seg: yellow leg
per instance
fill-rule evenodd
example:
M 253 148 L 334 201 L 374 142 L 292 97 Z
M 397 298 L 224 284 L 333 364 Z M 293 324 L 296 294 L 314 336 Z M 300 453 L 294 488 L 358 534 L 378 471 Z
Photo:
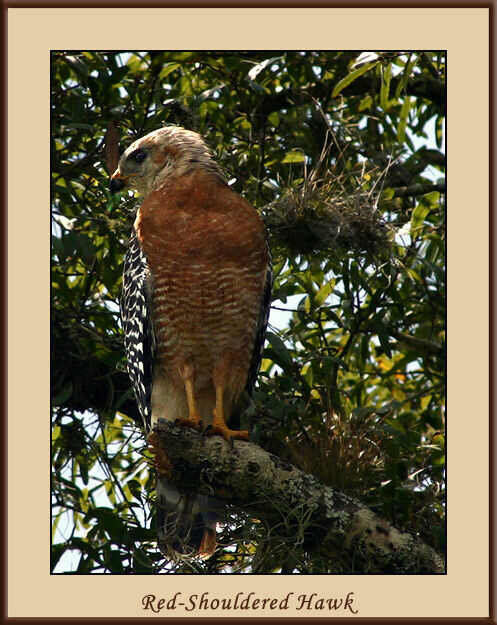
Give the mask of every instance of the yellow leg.
M 193 423 L 198 429 L 202 430 L 202 422 L 200 414 L 197 408 L 194 392 L 193 383 L 192 379 L 189 378 L 185 380 L 185 385 L 186 391 L 189 410 L 189 421 Z
M 177 421 L 183 425 L 190 427 L 199 431 L 203 431 L 203 425 L 200 414 L 197 407 L 195 398 L 193 381 L 194 377 L 192 364 L 182 368 L 181 373 L 185 386 L 189 412 L 188 418 L 178 416 Z
M 229 442 L 233 439 L 245 440 L 249 440 L 249 432 L 245 430 L 232 430 L 226 425 L 224 417 L 224 385 L 220 384 L 216 384 L 215 388 L 216 394 L 216 402 L 214 410 L 214 417 L 212 425 L 208 426 L 205 433 L 209 436 L 216 434 L 222 435 L 224 439 Z

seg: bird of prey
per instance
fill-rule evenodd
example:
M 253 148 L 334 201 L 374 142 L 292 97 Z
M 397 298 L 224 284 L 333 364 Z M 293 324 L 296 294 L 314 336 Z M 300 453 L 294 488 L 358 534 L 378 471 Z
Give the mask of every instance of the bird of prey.
M 137 211 L 125 259 L 121 311 L 128 371 L 147 434 L 159 418 L 176 421 L 210 435 L 220 435 L 226 439 L 248 440 L 249 431 L 237 429 L 236 417 L 253 388 L 260 363 L 270 303 L 271 285 L 271 261 L 265 229 L 260 215 L 243 197 L 232 190 L 200 134 L 175 126 L 166 126 L 140 138 L 127 148 L 111 178 L 110 188 L 113 193 L 130 188 L 138 191 L 143 200 Z M 214 550 L 219 506 L 211 497 L 183 491 L 160 476 L 157 480 L 157 521 L 159 546 L 166 553 L 209 554 Z

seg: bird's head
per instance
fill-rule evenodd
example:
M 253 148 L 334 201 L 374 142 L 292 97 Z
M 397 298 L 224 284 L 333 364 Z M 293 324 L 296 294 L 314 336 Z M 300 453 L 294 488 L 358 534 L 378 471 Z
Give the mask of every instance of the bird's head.
M 194 132 L 175 126 L 168 126 L 152 132 L 132 143 L 120 157 L 118 167 L 111 177 L 110 188 L 112 193 L 127 189 L 135 189 L 144 196 L 169 183 L 175 179 L 196 169 L 204 167 L 217 175 L 222 175 L 218 165 L 213 161 L 208 148 L 200 135 Z

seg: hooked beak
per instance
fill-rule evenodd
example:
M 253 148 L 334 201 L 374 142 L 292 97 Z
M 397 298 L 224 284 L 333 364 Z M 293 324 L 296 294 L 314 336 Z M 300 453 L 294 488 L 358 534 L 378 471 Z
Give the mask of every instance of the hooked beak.
M 110 192 L 114 194 L 124 189 L 126 185 L 126 181 L 131 177 L 135 176 L 137 174 L 133 173 L 126 176 L 122 176 L 120 171 L 118 168 L 111 177 L 109 188 Z
M 112 177 L 110 181 L 110 183 L 109 188 L 111 193 L 114 194 L 124 189 L 125 185 L 125 180 L 121 178 L 113 177 Z

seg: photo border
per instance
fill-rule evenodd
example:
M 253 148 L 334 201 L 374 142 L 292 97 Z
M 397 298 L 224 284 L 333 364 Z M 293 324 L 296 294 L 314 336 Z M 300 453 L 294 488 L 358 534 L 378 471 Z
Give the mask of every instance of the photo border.
M 272 8 L 282 10 L 286 8 L 380 9 L 387 8 L 432 8 L 445 9 L 460 8 L 489 10 L 489 27 L 490 91 L 489 112 L 490 151 L 489 158 L 490 171 L 493 171 L 495 138 L 494 112 L 495 102 L 494 51 L 495 19 L 494 2 L 487 3 L 429 2 L 421 0 L 417 2 L 320 2 L 315 0 L 307 3 L 288 0 L 284 2 L 232 2 L 164 2 L 147 0 L 142 3 L 122 0 L 118 2 L 92 0 L 71 2 L 63 1 L 57 2 L 4 2 L 2 6 L 3 58 L 2 138 L 4 160 L 2 189 L 4 202 L 2 214 L 3 236 L 3 281 L 2 334 L 4 350 L 2 385 L 5 417 L 2 422 L 4 449 L 2 518 L 3 522 L 3 541 L 2 560 L 4 575 L 2 589 L 2 622 L 13 622 L 13 616 L 8 617 L 8 563 L 6 555 L 9 544 L 7 532 L 7 476 L 8 472 L 7 459 L 9 452 L 23 454 L 22 449 L 7 449 L 8 433 L 7 376 L 8 372 L 7 349 L 8 330 L 7 325 L 7 266 L 7 249 L 14 245 L 13 241 L 7 239 L 8 219 L 8 148 L 7 141 L 8 129 L 7 106 L 8 29 L 9 23 L 8 13 L 10 9 L 41 9 L 60 8 L 107 9 L 136 8 L 145 10 L 153 8 L 204 8 L 208 9 L 223 8 Z M 495 513 L 495 461 L 493 455 L 496 451 L 496 430 L 492 417 L 489 421 L 489 469 L 490 479 L 489 508 L 490 512 L 489 525 L 491 529 L 489 537 L 489 596 L 488 617 L 399 617 L 393 616 L 377 617 L 351 616 L 347 618 L 335 617 L 274 617 L 260 616 L 187 617 L 167 616 L 168 622 L 200 622 L 239 621 L 265 623 L 317 620 L 328 622 L 344 622 L 351 618 L 363 623 L 496 623 L 495 602 L 495 524 L 497 517 Z M 493 322 L 495 311 L 494 261 L 495 219 L 492 210 L 489 210 L 489 267 L 490 289 L 489 312 L 490 325 L 488 338 L 491 349 L 489 368 L 489 392 L 490 418 L 494 415 L 493 383 L 495 374 L 493 356 L 495 352 L 495 336 Z M 143 622 L 149 616 L 137 617 L 103 617 L 99 616 L 25 617 L 16 615 L 15 621 L 20 623 L 41 622 L 66 622 L 77 623 L 118 621 L 128 623 Z M 25 560 L 25 566 L 29 567 L 29 540 L 26 540 L 26 553 L 10 555 Z M 489 206 L 494 207 L 494 186 L 491 175 L 489 181 Z M 354 576 L 329 576 L 332 583 L 339 577 L 349 577 L 349 587 L 354 587 Z M 157 586 L 156 580 L 169 578 L 150 576 L 135 576 L 150 578 L 150 587 Z M 79 585 L 86 576 L 63 576 L 68 581 L 75 577 L 74 583 Z M 473 583 L 478 572 L 470 571 L 469 585 Z M 184 577 L 186 582 L 192 582 L 193 576 L 174 576 Z M 250 587 L 251 576 L 243 576 Z M 405 583 L 409 586 L 411 576 L 405 576 Z M 385 576 L 389 583 L 397 576 Z M 105 582 L 111 577 L 116 578 L 125 576 L 105 576 Z M 222 576 L 222 581 L 226 577 L 236 577 L 240 580 L 241 576 Z M 164 618 L 163 613 L 151 617 Z M 468 45 L 461 37 L 461 46 Z M 27 263 L 33 262 L 28 254 Z M 297 579 L 309 576 L 293 576 Z M 451 68 L 449 58 L 449 81 Z M 224 49 L 222 44 L 215 49 Z M 25 141 L 26 137 L 15 138 Z M 129 44 L 121 49 L 129 49 Z M 285 576 L 271 576 L 275 578 Z

